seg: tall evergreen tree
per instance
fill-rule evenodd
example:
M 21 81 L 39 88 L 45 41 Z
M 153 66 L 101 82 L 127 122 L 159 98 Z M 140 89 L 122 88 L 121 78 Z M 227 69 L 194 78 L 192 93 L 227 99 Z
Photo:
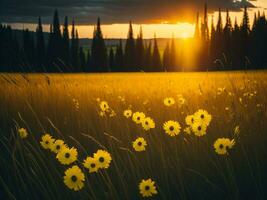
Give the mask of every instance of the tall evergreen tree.
M 50 63 L 53 68 L 52 69 L 53 72 L 64 71 L 65 71 L 65 67 L 63 62 L 62 64 L 62 56 L 63 46 L 61 33 L 58 12 L 59 11 L 55 10 L 53 21 L 53 32 L 51 40 L 51 54 L 50 52 L 51 59 L 51 63 Z
M 234 70 L 238 70 L 241 69 L 241 63 L 242 59 L 241 54 L 241 43 L 240 30 L 239 26 L 237 22 L 237 20 L 235 17 L 235 21 L 234 28 L 232 34 L 232 49 L 234 53 L 232 57 L 232 67 Z
M 62 54 L 63 58 L 62 58 L 65 65 L 68 66 L 70 65 L 70 50 L 69 37 L 68 22 L 68 18 L 66 15 L 65 17 L 63 31 L 63 47 L 62 52 L 63 50 Z
M 214 37 L 216 46 L 214 54 L 214 62 L 215 60 L 217 64 L 216 69 L 220 69 L 222 67 L 219 62 L 217 62 L 218 59 L 222 60 L 223 58 L 223 45 L 222 47 L 223 41 L 223 27 L 222 20 L 221 9 L 219 8 L 218 20 L 217 22 L 216 29 Z
M 120 39 L 119 43 L 116 48 L 115 59 L 115 70 L 116 72 L 120 72 L 125 71 L 124 60 L 123 53 L 122 40 Z
M 92 60 L 92 65 L 95 70 L 96 71 L 100 72 L 104 72 L 108 71 L 108 65 L 106 48 L 102 33 L 101 28 L 100 22 L 100 18 L 98 18 L 97 22 L 97 26 L 95 30 L 94 29 L 94 34 L 91 48 Z
M 164 50 L 163 57 L 163 69 L 166 71 L 171 71 L 170 66 L 170 52 L 169 43 L 168 41 Z
M 149 72 L 153 71 L 152 62 L 152 44 L 150 40 L 149 43 L 145 50 L 145 57 L 144 62 L 145 70 L 143 71 Z
M 173 35 L 171 42 L 170 51 L 170 65 L 169 69 L 170 67 L 169 71 L 175 72 L 173 71 L 178 71 L 177 61 L 177 57 L 176 54 L 177 56 L 176 50 L 175 39 Z
M 86 61 L 84 52 L 83 47 L 80 47 L 79 50 L 79 71 L 77 72 L 85 72 L 86 70 Z
M 152 63 L 153 71 L 159 72 L 163 71 L 162 69 L 162 65 L 159 51 L 156 37 L 155 35 L 154 40 L 153 50 L 152 59 Z
M 129 28 L 128 36 L 127 38 L 125 48 L 125 52 L 124 59 L 125 63 L 126 71 L 136 71 L 136 63 L 135 46 L 134 35 L 132 25 L 132 24 L 130 21 Z
M 91 55 L 90 50 L 87 51 L 86 66 L 86 70 L 84 71 L 88 72 L 92 72 L 93 71 L 91 61 Z
M 34 40 L 28 29 L 27 29 L 23 31 L 23 43 L 24 59 L 25 69 L 29 72 L 34 72 L 35 70 L 35 47 Z
M 77 44 L 76 33 L 74 18 L 72 22 L 71 39 L 71 50 L 70 48 L 71 66 L 72 64 L 71 69 L 72 71 L 76 71 L 78 66 L 78 54 L 79 48 Z
M 224 61 L 226 69 L 231 69 L 232 52 L 231 43 L 232 25 L 231 20 L 229 15 L 229 11 L 227 9 L 226 14 L 226 22 L 223 30 L 222 49 L 224 57 Z
M 249 66 L 249 37 L 250 31 L 249 18 L 247 10 L 247 7 L 245 7 L 244 10 L 242 22 L 240 29 L 241 48 L 242 66 L 246 68 L 246 70 Z
M 201 66 L 200 65 L 200 70 L 204 70 L 206 69 L 209 62 L 209 36 L 208 19 L 207 6 L 206 2 L 204 8 L 204 12 L 203 23 L 201 25 L 201 58 L 199 63 Z
M 46 67 L 45 72 L 52 72 L 53 70 L 52 64 L 53 60 L 52 61 L 53 57 L 52 59 L 53 53 L 53 45 L 52 47 L 53 43 L 52 45 L 53 41 L 53 27 L 51 23 L 50 25 L 50 30 L 49 34 L 48 43 L 46 51 Z
M 142 27 L 140 27 L 140 31 L 136 40 L 136 65 L 139 70 L 144 70 L 144 49 L 143 38 Z
M 38 20 L 38 25 L 36 31 L 36 58 L 37 62 L 36 71 L 40 72 L 44 71 L 45 61 L 45 43 L 44 38 L 42 24 L 40 16 Z
M 217 46 L 216 39 L 216 31 L 214 23 L 214 18 L 212 15 L 211 28 L 211 32 L 210 47 L 210 55 L 209 62 L 210 62 L 209 66 L 213 66 L 216 59 L 216 52 L 215 54 Z M 214 70 L 213 67 L 212 70 Z
M 109 53 L 109 70 L 113 72 L 115 71 L 115 61 L 113 48 L 111 46 Z

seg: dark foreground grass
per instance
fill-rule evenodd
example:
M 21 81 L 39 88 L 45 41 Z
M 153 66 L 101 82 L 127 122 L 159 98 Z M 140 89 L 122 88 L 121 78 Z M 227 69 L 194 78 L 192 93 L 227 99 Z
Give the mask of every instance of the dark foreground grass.
M 267 199 L 267 170 L 267 72 L 236 72 L 231 73 L 132 74 L 88 75 L 21 75 L 1 74 L 0 84 L 0 199 L 137 199 L 141 199 L 138 188 L 139 183 L 143 179 L 151 178 L 155 181 L 158 192 L 152 199 Z M 81 191 L 75 192 L 67 188 L 63 182 L 64 172 L 69 166 L 62 166 L 56 159 L 54 154 L 42 148 L 39 143 L 41 135 L 46 131 L 54 137 L 62 139 L 70 146 L 78 148 L 79 158 L 77 163 L 84 172 L 86 176 L 85 186 Z M 194 134 L 188 135 L 182 132 L 177 137 L 171 137 L 165 134 L 162 126 L 165 121 L 176 120 L 185 128 L 185 117 L 200 109 L 206 109 L 212 116 L 212 120 L 205 136 L 197 138 Z M 99 149 L 106 149 L 112 156 L 112 161 L 110 167 L 97 173 L 90 174 L 82 166 L 83 159 Z M 138 125 L 123 116 L 123 111 L 129 108 L 134 111 L 141 111 L 153 118 L 156 124 L 156 128 L 146 132 Z M 222 136 L 237 140 L 235 145 L 228 155 L 222 156 L 215 153 L 213 146 L 214 141 Z M 115 116 L 100 116 L 98 99 L 107 101 L 116 114 Z M 138 137 L 143 137 L 149 142 L 145 152 L 135 152 L 132 146 L 132 141 Z M 176 101 L 181 94 L 185 99 L 185 104 L 166 107 L 163 103 L 164 98 L 173 97 Z M 18 127 L 25 127 L 30 135 L 25 139 L 19 138 L 16 131 Z M 240 126 L 240 134 L 233 135 L 235 126 Z

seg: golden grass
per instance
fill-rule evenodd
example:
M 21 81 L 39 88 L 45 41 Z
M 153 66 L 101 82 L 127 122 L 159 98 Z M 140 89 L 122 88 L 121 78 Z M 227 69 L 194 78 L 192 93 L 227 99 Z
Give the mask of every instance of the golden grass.
M 27 194 L 35 198 L 38 192 L 50 199 L 62 198 L 121 199 L 136 199 L 141 198 L 138 191 L 138 185 L 141 179 L 153 178 L 158 189 L 157 199 L 241 199 L 247 197 L 263 198 L 267 196 L 263 188 L 266 181 L 266 174 L 265 170 L 267 149 L 266 144 L 266 135 L 267 72 L 232 72 L 204 73 L 172 73 L 94 74 L 53 74 L 49 75 L 37 74 L 1 74 L 0 83 L 0 121 L 1 143 L 7 145 L 1 150 L 0 154 L 6 154 L 7 160 L 0 160 L 12 169 L 26 177 L 25 183 L 19 183 L 22 179 L 15 176 L 7 180 L 7 176 L 1 175 L 1 181 L 5 186 L 5 193 L 22 199 Z M 85 189 L 79 193 L 74 193 L 65 188 L 62 182 L 63 168 L 53 160 L 51 155 L 44 152 L 32 141 L 39 140 L 43 132 L 48 132 L 56 138 L 63 139 L 72 145 L 78 148 L 80 161 L 100 148 L 108 150 L 112 156 L 111 168 L 99 175 L 86 175 Z M 167 136 L 162 128 L 163 123 L 169 120 L 176 120 L 185 128 L 185 117 L 199 109 L 206 109 L 212 116 L 212 122 L 207 131 L 207 135 L 200 138 L 182 133 L 173 138 Z M 239 124 L 241 132 L 230 155 L 223 157 L 217 155 L 213 148 L 214 141 L 220 137 L 234 138 L 234 129 Z M 123 116 L 123 111 L 129 108 L 134 111 L 139 111 L 154 119 L 156 127 L 147 132 L 131 120 Z M 25 127 L 29 130 L 30 140 L 19 141 L 19 149 L 14 139 L 15 126 Z M 110 107 L 115 111 L 116 115 L 112 117 L 107 116 L 99 117 L 99 103 L 96 98 L 107 101 Z M 139 137 L 144 137 L 148 144 L 145 152 L 135 152 L 132 147 L 132 142 Z M 162 101 L 167 97 L 172 97 L 177 101 L 179 95 L 183 96 L 186 100 L 184 105 L 180 106 L 176 104 L 167 108 Z M 43 170 L 54 175 L 45 179 L 41 171 Z M 15 162 L 14 152 L 22 156 Z M 0 172 L 9 172 L 3 165 Z M 16 188 L 19 184 L 24 184 L 24 187 Z M 31 154 L 30 160 L 25 151 Z M 14 165 L 23 165 L 23 169 Z M 49 183 L 55 178 L 55 184 Z M 47 167 L 43 166 L 42 162 L 47 163 Z M 34 172 L 29 172 L 29 165 Z M 37 178 L 39 183 L 34 187 Z

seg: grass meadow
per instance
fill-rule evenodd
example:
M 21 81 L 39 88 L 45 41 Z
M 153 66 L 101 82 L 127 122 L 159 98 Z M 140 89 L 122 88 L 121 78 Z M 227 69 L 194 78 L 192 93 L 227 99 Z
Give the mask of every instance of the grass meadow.
M 83 74 L 1 74 L 0 81 L 0 199 L 74 199 L 111 200 L 120 199 L 125 200 L 144 199 L 138 188 L 142 180 L 152 179 L 156 192 L 149 198 L 166 200 L 179 199 L 219 200 L 230 199 L 267 199 L 267 90 L 267 72 L 243 72 L 164 73 L 102 74 L 87 75 Z M 49 133 L 53 138 L 63 140 L 66 145 L 77 149 L 77 159 L 69 165 L 62 165 L 54 152 L 44 148 L 40 143 L 45 133 Z M 212 118 L 203 136 L 198 136 L 192 131 L 184 131 L 189 127 L 185 120 L 188 115 L 192 115 L 200 109 L 207 111 Z M 91 174 L 82 163 L 87 156 L 91 156 L 100 149 L 109 152 L 112 159 L 107 167 Z M 64 183 L 64 171 L 76 164 L 84 176 L 83 187 L 76 192 Z M 155 127 L 146 130 L 139 124 L 123 115 L 125 110 L 136 112 L 142 112 L 153 120 Z M 225 154 L 218 154 L 215 150 L 214 143 L 219 138 L 228 138 L 235 143 Z M 181 128 L 174 137 L 167 134 L 162 125 L 169 120 L 178 121 Z M 136 151 L 133 147 L 133 141 L 139 137 L 143 137 L 147 144 L 144 151 Z M 28 134 L 24 139 L 17 133 L 20 128 L 24 128 Z M 166 106 L 163 101 L 167 98 L 174 100 L 172 105 Z M 105 101 L 109 108 L 103 111 L 100 103 Z

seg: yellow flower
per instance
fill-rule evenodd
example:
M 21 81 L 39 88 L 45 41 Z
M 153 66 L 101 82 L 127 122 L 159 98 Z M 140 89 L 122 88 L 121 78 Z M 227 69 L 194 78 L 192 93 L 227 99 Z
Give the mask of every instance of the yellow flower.
M 56 141 L 52 144 L 51 149 L 54 153 L 56 153 L 60 152 L 63 148 L 67 147 L 64 143 L 64 142 L 65 141 L 61 140 L 57 139 L 59 140 L 54 140 Z
M 195 122 L 192 126 L 192 129 L 195 135 L 200 137 L 201 136 L 205 135 L 206 134 L 207 126 L 207 125 L 199 121 Z
M 149 117 L 147 117 L 143 119 L 142 122 L 142 127 L 145 129 L 143 130 L 149 131 L 147 130 L 151 129 L 155 128 L 155 124 L 154 120 Z
M 102 168 L 107 169 L 109 166 L 112 159 L 110 154 L 106 151 L 102 150 L 98 150 L 95 154 L 94 152 L 94 158 L 96 159 L 97 163 L 97 165 L 100 167 L 98 168 Z
M 179 123 L 180 122 L 173 121 L 172 120 L 165 122 L 163 125 L 163 129 L 164 129 L 166 134 L 170 135 L 172 137 L 178 135 L 180 132 L 181 127 Z
M 133 121 L 138 124 L 141 123 L 142 123 L 143 119 L 145 118 L 145 114 L 142 112 L 135 112 L 134 114 L 133 112 L 132 119 Z
M 105 101 L 101 101 L 100 104 L 100 109 L 104 112 L 108 110 L 109 108 L 109 106 L 107 102 Z
M 194 122 L 194 115 L 188 115 L 187 117 L 186 115 L 185 121 L 187 125 L 192 126 Z
M 89 171 L 89 173 L 97 172 L 99 168 L 98 163 L 96 159 L 92 157 L 87 157 L 84 161 L 83 163 L 84 167 L 88 169 Z
M 157 194 L 156 185 L 155 187 L 155 182 L 150 179 L 145 180 L 143 179 L 139 185 L 139 189 L 140 193 L 143 197 L 150 197 L 156 194 Z
M 99 115 L 100 117 L 104 117 L 105 116 L 105 112 L 101 111 L 100 110 Z
M 221 95 L 225 90 L 225 88 L 218 88 L 217 91 L 217 95 Z
M 136 150 L 134 151 L 142 152 L 140 151 L 145 151 L 145 147 L 147 146 L 147 143 L 143 137 L 140 137 L 136 139 L 133 143 L 133 148 Z
M 178 100 L 178 102 L 180 106 L 183 105 L 184 105 L 185 101 L 186 100 L 182 97 L 179 97 Z
M 65 147 L 57 154 L 56 158 L 60 161 L 60 163 L 64 165 L 68 165 L 76 161 L 77 159 L 77 157 L 78 153 L 76 148 L 72 147 L 72 148 Z
M 72 190 L 77 191 L 83 188 L 84 186 L 85 176 L 83 172 L 81 170 L 77 165 L 75 165 L 65 171 L 64 182 L 67 187 Z
M 219 138 L 215 141 L 214 146 L 215 152 L 220 155 L 224 155 L 227 154 L 229 149 L 233 148 L 233 147 L 235 143 L 235 141 L 233 140 L 228 139 L 230 138 Z
M 44 149 L 51 149 L 52 146 L 55 139 L 54 140 L 50 134 L 46 134 L 41 137 L 41 141 L 40 143 Z
M 130 118 L 132 115 L 132 110 L 125 110 L 124 113 L 123 113 L 126 118 Z
M 18 131 L 19 136 L 23 139 L 27 137 L 28 136 L 28 132 L 27 131 L 25 128 L 19 128 Z
M 199 110 L 194 114 L 195 118 L 194 116 L 195 121 L 199 121 L 207 125 L 208 126 L 210 124 L 212 117 L 206 110 L 199 109 L 201 110 Z
M 189 135 L 191 134 L 191 128 L 190 127 L 186 127 L 184 130 L 184 134 L 185 133 Z
M 164 101 L 164 105 L 167 106 L 171 106 L 175 104 L 175 102 L 174 98 L 170 97 L 169 98 L 165 98 Z

